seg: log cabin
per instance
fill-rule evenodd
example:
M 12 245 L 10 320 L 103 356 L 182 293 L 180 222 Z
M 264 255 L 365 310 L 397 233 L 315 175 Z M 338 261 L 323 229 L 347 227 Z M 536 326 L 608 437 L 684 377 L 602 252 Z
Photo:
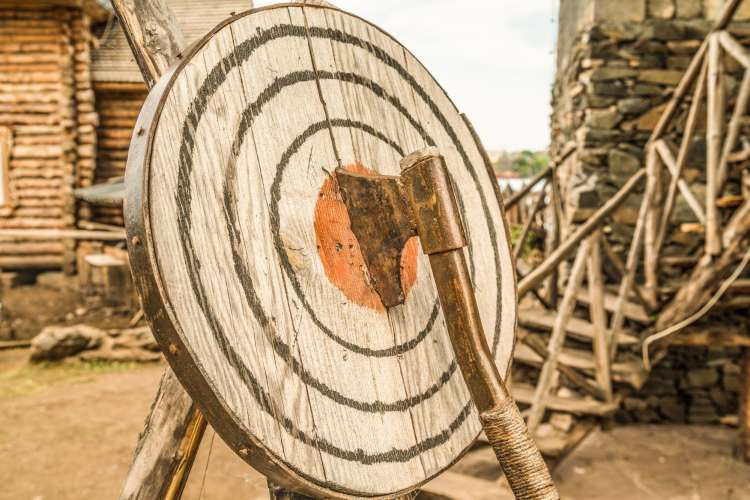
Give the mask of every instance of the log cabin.
M 76 190 L 120 178 L 124 175 L 127 152 L 133 126 L 146 95 L 146 87 L 108 0 L 0 0 L 0 133 L 0 271 L 57 269 L 72 273 L 85 266 L 84 258 L 94 252 L 101 252 L 104 245 L 79 230 L 108 230 L 124 225 L 120 203 L 90 204 L 76 197 Z M 252 0 L 169 0 L 189 44 L 198 39 L 231 14 L 252 8 Z

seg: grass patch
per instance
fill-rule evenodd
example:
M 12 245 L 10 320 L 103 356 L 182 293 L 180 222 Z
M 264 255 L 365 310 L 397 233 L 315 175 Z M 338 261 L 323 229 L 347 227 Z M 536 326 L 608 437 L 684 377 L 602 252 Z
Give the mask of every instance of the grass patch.
M 522 248 L 519 257 L 523 257 L 527 255 L 536 248 L 539 242 L 537 242 L 537 236 L 534 231 L 530 231 Z M 523 232 L 523 225 L 517 224 L 511 224 L 510 227 L 511 244 L 514 249 Z
M 29 395 L 64 382 L 71 383 L 83 382 L 89 380 L 96 375 L 120 372 L 131 370 L 143 365 L 131 362 L 113 362 L 97 361 L 87 362 L 75 360 L 61 362 L 25 363 L 5 371 L 0 371 L 0 399 L 4 399 Z

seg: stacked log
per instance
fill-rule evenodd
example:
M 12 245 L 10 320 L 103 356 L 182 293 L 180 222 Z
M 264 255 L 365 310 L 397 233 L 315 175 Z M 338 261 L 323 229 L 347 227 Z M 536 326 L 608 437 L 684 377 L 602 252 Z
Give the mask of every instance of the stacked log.
M 98 140 L 97 149 L 97 164 L 95 176 L 96 184 L 115 178 L 124 176 L 128 149 L 136 120 L 146 95 L 145 85 L 141 84 L 119 83 L 96 84 L 96 96 L 97 110 L 100 122 L 97 131 Z M 96 206 L 93 215 L 95 222 L 116 225 L 125 225 L 121 208 Z
M 0 49 L 0 125 L 9 129 L 13 139 L 8 175 L 8 203 L 0 209 L 0 228 L 59 228 L 72 226 L 74 222 L 72 194 L 75 154 L 75 137 L 69 132 L 74 128 L 75 116 L 71 104 L 73 95 L 71 62 L 73 48 L 71 40 L 70 10 L 60 8 L 32 9 L 0 8 L 0 35 L 3 39 Z M 58 241 L 19 241 L 15 239 L 0 241 L 0 267 L 59 267 L 63 265 L 65 249 Z

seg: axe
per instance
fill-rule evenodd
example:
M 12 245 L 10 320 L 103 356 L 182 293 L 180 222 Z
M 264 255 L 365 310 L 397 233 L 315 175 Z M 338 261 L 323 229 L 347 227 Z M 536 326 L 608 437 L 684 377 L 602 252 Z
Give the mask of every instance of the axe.
M 428 148 L 414 153 L 401 160 L 401 176 L 366 175 L 348 172 L 340 168 L 336 170 L 336 179 L 351 221 L 351 228 L 359 243 L 372 285 L 386 307 L 390 308 L 404 303 L 405 297 L 400 278 L 401 255 L 405 244 L 411 237 L 418 236 L 423 250 L 428 256 L 454 353 L 490 443 L 517 499 L 522 500 L 553 500 L 559 498 L 547 467 L 519 411 L 497 369 L 486 341 L 463 249 L 467 244 L 456 200 L 443 158 L 435 148 Z

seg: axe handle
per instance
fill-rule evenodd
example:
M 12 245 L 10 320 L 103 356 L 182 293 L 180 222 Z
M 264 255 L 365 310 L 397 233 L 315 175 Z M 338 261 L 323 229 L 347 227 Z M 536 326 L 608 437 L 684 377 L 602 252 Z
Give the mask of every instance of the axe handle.
M 479 413 L 486 434 L 504 471 L 515 496 L 520 500 L 555 500 L 559 497 L 545 462 L 531 436 L 519 411 L 499 373 L 486 341 L 463 249 L 466 244 L 458 209 L 443 158 L 434 149 L 415 153 L 402 160 L 402 182 L 404 195 L 412 210 L 423 250 L 428 255 L 447 327 L 457 361 Z

